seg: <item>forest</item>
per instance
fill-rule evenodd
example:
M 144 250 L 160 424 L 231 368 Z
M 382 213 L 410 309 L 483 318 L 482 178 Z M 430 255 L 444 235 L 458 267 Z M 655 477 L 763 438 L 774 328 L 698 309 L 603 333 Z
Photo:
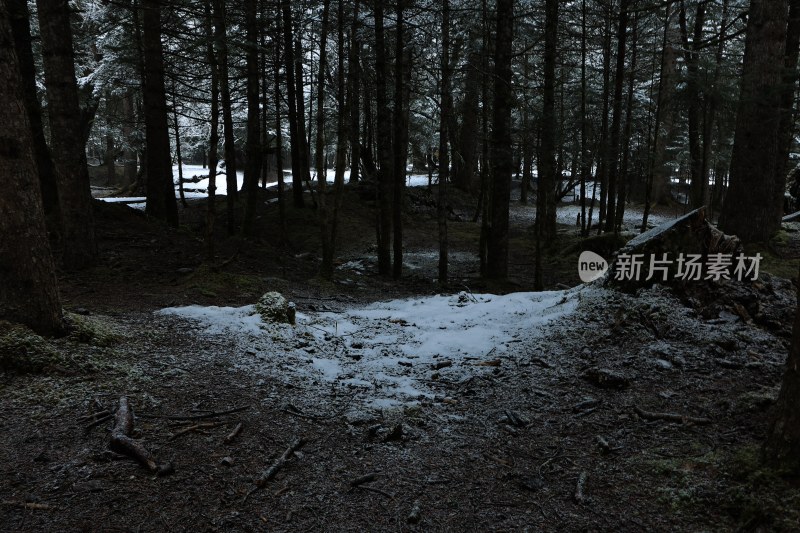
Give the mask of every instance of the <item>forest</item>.
M 797 531 L 800 526 L 800 148 L 799 115 L 800 0 L 0 0 L 0 531 Z

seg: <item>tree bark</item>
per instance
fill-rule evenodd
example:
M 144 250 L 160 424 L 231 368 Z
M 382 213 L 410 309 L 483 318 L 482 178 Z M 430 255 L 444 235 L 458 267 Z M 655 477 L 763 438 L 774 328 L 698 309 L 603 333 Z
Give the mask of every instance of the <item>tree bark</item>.
M 782 113 L 782 93 L 787 32 L 788 5 L 786 0 L 752 0 L 747 25 L 741 87 L 730 173 L 730 185 L 718 224 L 725 233 L 738 235 L 744 242 L 765 242 L 781 227 L 785 178 L 779 152 L 780 144 L 779 135 Z
M 380 275 L 388 276 L 392 269 L 391 260 L 393 168 L 391 116 L 388 105 L 387 86 L 388 68 L 386 56 L 384 21 L 384 7 L 382 2 L 376 2 L 374 10 L 375 23 L 376 89 L 377 131 L 378 156 L 380 164 L 380 170 L 378 174 L 378 267 Z
M 214 231 L 216 216 L 216 180 L 218 161 L 219 127 L 219 84 L 219 63 L 215 48 L 216 40 L 213 32 L 211 0 L 206 0 L 204 4 L 205 16 L 205 30 L 208 36 L 207 49 L 207 58 L 209 65 L 211 80 L 210 131 L 208 154 L 208 173 L 209 179 L 205 234 L 206 252 L 206 258 L 209 262 L 213 262 L 215 257 L 215 246 Z
M 700 135 L 701 131 L 701 113 L 699 67 L 699 63 L 706 9 L 706 4 L 703 0 L 697 4 L 694 24 L 693 39 L 690 47 L 688 36 L 685 5 L 681 0 L 680 11 L 680 25 L 687 71 L 686 88 L 688 104 L 688 128 L 690 171 L 690 204 L 692 209 L 699 208 L 705 204 L 708 189 L 706 177 L 702 172 L 703 158 Z
M 259 98 L 260 91 L 259 86 L 258 5 L 256 0 L 247 0 L 244 4 L 246 40 L 245 48 L 246 58 L 246 96 L 248 109 L 247 114 L 247 130 L 246 151 L 247 159 L 245 167 L 244 184 L 246 191 L 246 202 L 242 230 L 244 235 L 252 237 L 255 232 L 254 223 L 259 191 L 258 186 L 262 163 Z
M 555 238 L 556 224 L 556 190 L 559 174 L 556 162 L 556 143 L 557 129 L 555 105 L 555 70 L 557 49 L 558 11 L 558 0 L 545 0 L 545 33 L 543 107 L 540 132 L 540 153 L 538 161 L 537 221 L 539 225 L 540 237 L 546 242 L 550 242 Z
M 628 0 L 621 0 L 618 24 L 617 49 L 613 103 L 613 115 L 610 133 L 610 143 L 608 163 L 609 164 L 606 213 L 605 217 L 606 221 L 605 231 L 614 231 L 616 222 L 616 201 L 620 151 L 622 115 L 622 93 L 624 84 L 626 47 L 627 41 L 628 7 Z
M 794 323 L 791 346 L 781 388 L 772 420 L 762 454 L 763 458 L 766 463 L 779 468 L 787 473 L 795 475 L 800 474 L 800 296 Z
M 449 115 L 451 111 L 450 63 L 450 5 L 449 0 L 442 0 L 442 44 L 440 101 L 441 105 L 439 131 L 439 157 L 437 219 L 439 243 L 438 280 L 440 286 L 444 286 L 448 283 L 449 251 L 446 204 L 447 200 L 447 186 L 450 163 L 449 159 L 448 134 Z
M 34 156 L 37 167 L 48 231 L 57 237 L 60 233 L 61 218 L 55 170 L 44 132 L 40 102 L 37 96 L 36 77 L 36 65 L 33 54 L 28 5 L 26 0 L 7 0 L 15 49 L 19 62 L 23 91 L 22 95 L 25 103 L 32 135 Z
M 80 135 L 76 135 L 75 125 L 80 123 L 80 112 L 75 67 L 69 6 L 67 0 L 37 0 L 46 91 L 48 100 L 52 155 L 55 168 L 63 227 L 61 242 L 63 246 L 62 258 L 64 267 L 69 270 L 85 268 L 95 262 L 98 254 L 95 233 L 90 184 L 84 144 Z
M 393 154 L 394 159 L 393 182 L 393 278 L 398 279 L 402 276 L 403 252 L 403 221 L 402 216 L 405 191 L 409 128 L 408 105 L 410 94 L 410 55 L 405 48 L 405 32 L 404 14 L 405 6 L 403 0 L 397 0 L 396 15 L 395 78 Z
M 25 86 L 20 73 L 20 66 L 14 47 L 6 4 L 0 2 L 0 103 L 0 124 L 4 125 L 0 133 L 0 173 L 5 179 L 0 191 L 0 319 L 23 323 L 42 335 L 62 332 L 63 324 L 54 266 L 46 233 L 40 183 L 37 178 L 37 167 L 34 159 L 33 140 L 23 93 Z
M 238 184 L 235 140 L 232 113 L 232 104 L 230 92 L 226 4 L 224 0 L 214 0 L 214 25 L 215 39 L 218 49 L 218 60 L 220 91 L 220 101 L 223 119 L 224 151 L 226 179 L 226 213 L 227 231 L 230 236 L 236 232 L 235 204 L 238 198 Z
M 147 201 L 146 213 L 165 222 L 174 227 L 178 227 L 178 214 L 172 174 L 168 121 L 168 111 L 165 92 L 163 50 L 161 39 L 161 0 L 143 0 L 143 41 L 145 78 L 143 85 L 144 112 L 146 132 Z
M 510 190 L 513 167 L 513 156 L 511 126 L 511 112 L 513 105 L 512 76 L 512 58 L 514 5 L 513 0 L 497 0 L 497 25 L 495 49 L 494 88 L 494 97 L 491 148 L 492 171 L 491 218 L 487 244 L 487 277 L 494 279 L 506 279 L 508 274 L 508 239 Z
M 300 208 L 304 207 L 303 188 L 303 175 L 300 159 L 301 148 L 300 143 L 305 141 L 300 139 L 298 132 L 298 120 L 294 63 L 294 51 L 291 6 L 289 0 L 281 0 L 284 46 L 284 66 L 286 74 L 286 79 L 290 141 L 291 149 L 292 185 L 293 203 L 295 207 Z

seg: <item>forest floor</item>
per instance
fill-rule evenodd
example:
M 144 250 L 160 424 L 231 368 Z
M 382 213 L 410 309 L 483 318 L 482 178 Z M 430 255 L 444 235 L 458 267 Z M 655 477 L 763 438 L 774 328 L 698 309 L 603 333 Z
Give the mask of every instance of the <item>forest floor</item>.
M 510 281 L 502 284 L 480 280 L 477 254 L 480 225 L 471 222 L 475 199 L 454 194 L 449 221 L 452 283 L 444 292 L 436 284 L 437 237 L 434 192 L 410 190 L 405 213 L 405 267 L 403 279 L 391 282 L 376 275 L 373 213 L 363 187 L 347 190 L 340 226 L 339 264 L 333 283 L 319 280 L 316 211 L 286 207 L 287 224 L 282 229 L 276 203 L 269 203 L 259 220 L 262 238 L 257 242 L 225 237 L 223 202 L 217 219 L 218 263 L 204 263 L 204 200 L 194 199 L 181 212 L 182 228 L 172 231 L 124 205 L 96 204 L 101 261 L 87 272 L 58 273 L 63 303 L 77 329 L 68 337 L 45 341 L 55 360 L 38 374 L 0 373 L 0 531 L 797 531 L 800 520 L 800 482 L 759 467 L 758 456 L 785 363 L 796 299 L 792 277 L 798 272 L 800 232 L 789 224 L 774 242 L 747 251 L 766 256 L 758 283 L 654 287 L 630 295 L 594 285 L 578 286 L 577 255 L 588 248 L 608 258 L 621 242 L 607 237 L 579 238 L 575 226 L 575 207 L 561 208 L 558 244 L 545 251 L 544 281 L 549 293 L 533 295 L 533 208 L 516 204 L 512 210 Z M 162 463 L 170 463 L 175 472 L 160 477 L 108 449 L 113 420 L 102 418 L 127 396 L 136 415 L 134 436 Z M 254 324 L 246 307 L 273 289 L 297 304 L 297 327 Z M 298 437 L 304 441 L 268 482 L 256 482 Z M 657 212 L 656 223 L 676 216 L 674 209 Z M 437 329 L 451 341 L 436 345 Z

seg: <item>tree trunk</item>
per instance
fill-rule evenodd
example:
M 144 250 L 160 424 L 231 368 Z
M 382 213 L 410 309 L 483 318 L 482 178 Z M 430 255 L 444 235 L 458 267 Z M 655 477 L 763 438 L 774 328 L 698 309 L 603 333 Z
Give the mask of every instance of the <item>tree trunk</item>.
M 402 276 L 403 253 L 403 221 L 402 217 L 405 192 L 406 170 L 408 151 L 408 103 L 410 95 L 410 55 L 405 48 L 404 4 L 403 0 L 397 0 L 396 15 L 395 77 L 393 154 L 394 158 L 393 183 L 393 278 L 398 279 Z
M 207 44 L 207 59 L 209 64 L 211 79 L 210 132 L 208 155 L 208 173 L 209 179 L 205 234 L 206 252 L 206 260 L 213 263 L 215 256 L 215 248 L 214 229 L 216 217 L 216 180 L 218 161 L 219 127 L 219 99 L 220 95 L 219 84 L 220 75 L 218 58 L 215 49 L 215 40 L 212 27 L 212 15 L 211 0 L 206 0 L 204 4 L 205 16 L 205 30 L 208 37 Z
M 541 121 L 540 152 L 538 163 L 539 186 L 537 193 L 537 224 L 539 224 L 540 237 L 546 242 L 550 242 L 555 238 L 556 224 L 556 196 L 555 192 L 560 174 L 557 169 L 556 158 L 556 142 L 557 130 L 555 104 L 555 70 L 557 49 L 558 11 L 558 0 L 545 0 L 545 31 L 543 108 Z
M 379 211 L 378 222 L 378 266 L 380 275 L 387 276 L 391 273 L 392 268 L 391 264 L 392 194 L 393 177 L 392 172 L 392 141 L 391 116 L 388 105 L 387 86 L 387 66 L 384 25 L 384 8 L 382 2 L 376 2 L 374 10 L 375 23 L 376 89 L 377 125 L 377 139 L 380 168 L 378 175 L 378 207 Z
M 165 222 L 174 227 L 178 227 L 178 214 L 172 174 L 167 108 L 164 79 L 163 49 L 161 39 L 161 0 L 143 0 L 143 44 L 145 77 L 143 85 L 144 112 L 146 132 L 147 200 L 146 213 Z
M 447 186 L 449 170 L 448 131 L 449 115 L 451 111 L 450 62 L 450 7 L 449 0 L 442 0 L 442 27 L 441 84 L 440 99 L 441 105 L 439 131 L 439 157 L 437 219 L 439 244 L 438 280 L 439 286 L 445 286 L 448 281 L 449 253 L 446 204 L 447 200 Z
M 626 206 L 629 172 L 629 163 L 631 155 L 632 128 L 633 124 L 634 93 L 636 77 L 637 59 L 638 21 L 638 11 L 634 17 L 632 29 L 631 56 L 628 78 L 628 89 L 626 99 L 626 115 L 622 141 L 622 160 L 619 177 L 618 190 L 618 197 L 614 233 L 618 234 L 621 230 Z
M 686 89 L 688 104 L 688 128 L 690 171 L 690 203 L 692 210 L 704 205 L 707 192 L 707 183 L 706 178 L 702 171 L 702 150 L 700 138 L 701 108 L 700 95 L 699 64 L 701 45 L 705 20 L 706 6 L 702 1 L 697 4 L 691 47 L 688 40 L 688 32 L 685 5 L 683 0 L 680 5 L 680 25 L 687 71 Z
M 246 191 L 246 202 L 242 230 L 244 235 L 252 237 L 255 232 L 254 222 L 258 199 L 258 183 L 261 172 L 262 159 L 261 146 L 260 116 L 259 97 L 260 93 L 259 84 L 258 8 L 257 0 L 247 0 L 244 4 L 246 40 L 245 50 L 246 56 L 246 78 L 247 118 L 246 162 L 244 177 L 244 187 Z
M 235 203 L 238 198 L 238 185 L 236 152 L 229 79 L 227 23 L 226 4 L 224 0 L 214 0 L 214 25 L 215 39 L 218 49 L 218 60 L 220 91 L 220 101 L 222 110 L 224 135 L 224 150 L 226 181 L 226 213 L 227 231 L 229 235 L 233 235 L 236 231 Z
M 491 158 L 492 162 L 491 226 L 489 230 L 487 246 L 487 277 L 494 279 L 506 279 L 508 274 L 508 239 L 510 190 L 513 167 L 513 157 L 511 127 L 511 113 L 513 105 L 512 76 L 512 61 L 514 0 L 497 0 L 497 26 L 495 50 L 493 122 L 492 120 Z
M 794 322 L 791 346 L 786 368 L 772 421 L 763 450 L 763 458 L 766 463 L 779 468 L 789 474 L 794 475 L 800 474 L 800 297 L 798 297 L 798 309 Z
M 473 45 L 470 49 L 466 65 L 466 71 L 464 83 L 464 97 L 461 107 L 461 115 L 462 121 L 457 140 L 457 152 L 454 158 L 452 182 L 454 186 L 465 191 L 473 191 L 475 187 L 474 172 L 475 172 L 478 137 L 478 122 L 480 118 L 479 102 L 481 50 Z M 470 39 L 474 42 L 478 39 Z
M 752 0 L 747 25 L 740 99 L 738 108 L 730 174 L 730 185 L 718 224 L 725 233 L 738 235 L 744 242 L 766 242 L 781 226 L 785 178 L 779 154 L 780 142 L 778 132 L 781 124 L 782 92 L 784 78 L 788 5 L 786 0 Z
M 13 35 L 15 51 L 19 60 L 19 65 L 23 87 L 22 95 L 25 103 L 33 141 L 33 151 L 37 169 L 48 230 L 51 234 L 58 236 L 61 230 L 61 218 L 55 170 L 45 135 L 40 104 L 37 94 L 35 61 L 33 54 L 28 5 L 26 0 L 7 0 L 11 29 Z
M 603 44 L 603 78 L 602 101 L 603 105 L 601 116 L 600 158 L 598 166 L 599 181 L 601 186 L 598 210 L 598 222 L 597 226 L 598 234 L 602 231 L 605 217 L 608 192 L 610 157 L 609 126 L 609 114 L 611 59 L 611 12 L 611 3 L 607 3 L 606 8 L 606 17 Z M 590 214 L 589 218 L 590 222 L 592 218 Z
M 39 22 L 42 44 L 42 53 L 49 112 L 52 157 L 55 168 L 63 227 L 61 243 L 63 247 L 62 259 L 65 269 L 81 269 L 93 263 L 97 257 L 97 251 L 89 176 L 84 145 L 80 135 L 76 135 L 75 125 L 80 123 L 80 114 L 73 48 L 69 6 L 67 0 L 38 0 Z
M 137 151 L 133 146 L 137 141 L 134 137 L 134 133 L 136 125 L 136 114 L 135 110 L 133 90 L 128 90 L 122 98 L 123 117 L 122 136 L 125 142 L 125 147 L 123 150 L 123 173 L 124 179 L 123 186 L 126 187 L 133 185 L 136 181 L 138 168 L 137 161 Z
M 288 112 L 291 152 L 292 174 L 292 185 L 293 203 L 295 207 L 300 208 L 304 207 L 303 188 L 303 174 L 300 157 L 301 151 L 301 143 L 306 142 L 299 137 L 298 128 L 298 118 L 294 63 L 294 51 L 291 6 L 289 0 L 281 0 L 283 22 L 284 54 L 284 66 L 286 74 L 286 81 L 288 105 Z
M 360 102 L 361 80 L 360 55 L 361 43 L 358 37 L 360 23 L 359 18 L 360 2 L 356 0 L 353 13 L 353 19 L 351 27 L 351 35 L 349 55 L 349 71 L 350 97 L 351 101 L 350 106 L 351 117 L 350 134 L 351 157 L 350 162 L 350 183 L 355 183 L 359 181 L 360 161 L 360 150 L 361 146 L 359 137 L 360 131 Z
M 616 200 L 621 136 L 620 136 L 622 120 L 622 93 L 624 84 L 626 47 L 628 16 L 628 0 L 622 0 L 620 6 L 617 41 L 617 51 L 613 103 L 613 115 L 610 136 L 610 146 L 608 162 L 609 166 L 606 211 L 606 224 L 605 231 L 614 231 L 616 222 Z
M 26 105 L 23 97 L 25 86 L 20 74 L 20 66 L 14 47 L 6 4 L 0 3 L 0 100 L 0 124 L 4 125 L 0 133 L 0 171 L 4 178 L 4 185 L 0 189 L 0 288 L 0 319 L 22 323 L 41 334 L 61 333 L 63 326 L 54 266 L 45 228 L 41 191 L 37 177 L 37 167 L 34 159 L 33 142 Z

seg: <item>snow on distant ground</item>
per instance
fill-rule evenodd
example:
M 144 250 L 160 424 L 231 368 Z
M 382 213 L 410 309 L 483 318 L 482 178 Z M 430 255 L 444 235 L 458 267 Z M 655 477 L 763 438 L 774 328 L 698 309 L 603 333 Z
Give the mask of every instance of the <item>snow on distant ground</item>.
M 185 198 L 206 198 L 209 184 L 208 174 L 209 170 L 199 165 L 183 164 L 182 168 L 184 183 Z M 125 203 L 133 207 L 143 209 L 145 205 L 145 198 L 129 197 L 104 197 L 100 195 L 98 199 L 108 202 L 118 202 Z M 227 186 L 224 166 L 219 166 L 215 184 L 217 195 L 227 195 Z M 427 175 L 413 174 L 408 177 L 407 182 L 408 186 L 427 186 L 428 180 Z M 175 186 L 176 198 L 179 197 L 178 174 L 178 165 L 173 165 L 172 169 Z M 237 171 L 237 189 L 241 190 L 244 180 L 243 171 Z M 335 170 L 327 170 L 326 175 L 327 183 L 333 183 L 335 176 Z M 350 179 L 350 170 L 345 170 L 344 179 L 346 183 Z M 291 175 L 287 175 L 284 179 L 287 186 L 291 186 Z M 277 187 L 277 181 L 266 183 L 267 188 Z M 312 169 L 312 182 L 316 182 L 316 175 Z M 187 182 L 186 180 L 197 180 Z
M 582 287 L 565 291 L 496 295 L 463 293 L 451 296 L 437 296 L 382 302 L 348 309 L 342 312 L 298 313 L 296 326 L 263 323 L 252 306 L 235 308 L 191 306 L 161 309 L 160 315 L 175 315 L 196 322 L 204 335 L 223 336 L 229 340 L 235 355 L 236 365 L 249 371 L 284 379 L 297 386 L 316 384 L 339 387 L 356 392 L 361 402 L 368 407 L 385 408 L 412 404 L 435 395 L 428 383 L 438 378 L 457 382 L 491 370 L 497 365 L 513 363 L 521 349 L 543 333 L 544 326 L 576 310 L 582 291 L 595 289 Z

